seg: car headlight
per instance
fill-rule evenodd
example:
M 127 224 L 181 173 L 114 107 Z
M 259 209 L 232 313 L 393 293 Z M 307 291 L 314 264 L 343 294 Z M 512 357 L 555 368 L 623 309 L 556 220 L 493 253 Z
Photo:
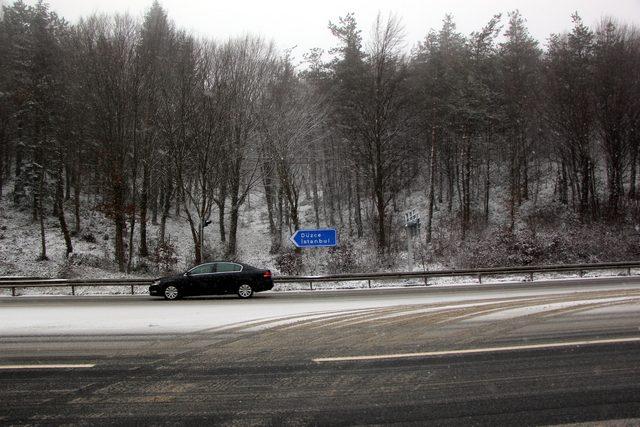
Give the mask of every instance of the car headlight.
M 160 280 L 158 280 L 154 281 L 151 285 L 152 286 L 156 286 L 160 285 Z

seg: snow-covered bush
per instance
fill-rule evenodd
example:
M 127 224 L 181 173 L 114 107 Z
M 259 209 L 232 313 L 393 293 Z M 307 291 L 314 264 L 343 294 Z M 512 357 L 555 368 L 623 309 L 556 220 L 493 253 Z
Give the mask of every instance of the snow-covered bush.
M 156 266 L 159 272 L 165 274 L 174 272 L 178 261 L 176 254 L 176 247 L 172 244 L 170 240 L 166 240 L 163 242 L 159 242 L 155 247 L 152 255 L 152 259 Z
M 110 259 L 93 254 L 89 253 L 74 253 L 69 254 L 68 261 L 69 267 L 89 267 L 96 268 L 104 270 L 113 270 L 115 267 L 113 261 Z
M 287 275 L 298 275 L 302 273 L 303 265 L 302 259 L 301 255 L 292 250 L 289 250 L 278 255 L 275 260 L 276 265 L 278 269 L 282 274 Z
M 579 225 L 579 217 L 577 213 L 566 205 L 555 201 L 542 205 L 540 204 L 536 205 L 531 201 L 527 201 L 519 209 L 521 223 L 528 228 L 534 235 L 540 228 L 557 227 L 567 227 Z
M 512 233 L 506 228 L 488 230 L 481 234 L 469 236 L 466 241 L 460 243 L 457 250 L 443 254 L 442 259 L 453 259 L 456 267 L 474 268 L 484 267 L 585 263 L 630 260 L 636 259 L 640 254 L 640 236 L 630 227 L 613 228 L 609 225 L 596 223 L 587 225 L 565 225 L 563 232 L 559 232 L 557 227 L 539 227 L 535 234 L 529 228 L 520 228 Z
M 58 270 L 56 274 L 56 277 L 62 279 L 70 279 L 76 276 L 72 263 L 70 262 L 68 258 L 67 258 L 60 264 Z
M 359 266 L 354 253 L 354 246 L 348 243 L 344 243 L 337 247 L 329 249 L 326 265 L 327 272 L 331 274 L 342 273 L 350 273 L 359 271 Z

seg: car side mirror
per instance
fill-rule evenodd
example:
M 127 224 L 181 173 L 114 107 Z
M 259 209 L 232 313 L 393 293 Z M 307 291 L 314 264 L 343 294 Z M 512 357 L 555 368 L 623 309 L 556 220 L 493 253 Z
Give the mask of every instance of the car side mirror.
M 184 273 L 184 276 L 190 276 L 191 275 L 190 271 L 188 271 Z

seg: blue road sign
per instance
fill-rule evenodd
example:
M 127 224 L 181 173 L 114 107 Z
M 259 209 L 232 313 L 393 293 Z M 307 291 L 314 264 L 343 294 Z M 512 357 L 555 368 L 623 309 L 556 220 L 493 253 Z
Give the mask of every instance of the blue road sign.
M 289 239 L 299 248 L 329 247 L 333 247 L 337 246 L 337 231 L 334 229 L 320 229 L 318 230 L 299 230 Z

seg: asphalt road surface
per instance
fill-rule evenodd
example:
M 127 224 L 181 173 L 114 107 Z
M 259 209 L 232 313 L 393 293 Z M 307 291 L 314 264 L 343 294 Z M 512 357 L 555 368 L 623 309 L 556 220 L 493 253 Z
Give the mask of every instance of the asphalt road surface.
M 247 302 L 231 298 L 201 298 L 170 302 L 143 297 L 33 297 L 0 299 L 0 425 L 119 424 L 320 425 L 404 424 L 523 425 L 615 421 L 620 425 L 640 425 L 640 281 L 631 277 L 547 283 L 312 293 L 264 293 Z

